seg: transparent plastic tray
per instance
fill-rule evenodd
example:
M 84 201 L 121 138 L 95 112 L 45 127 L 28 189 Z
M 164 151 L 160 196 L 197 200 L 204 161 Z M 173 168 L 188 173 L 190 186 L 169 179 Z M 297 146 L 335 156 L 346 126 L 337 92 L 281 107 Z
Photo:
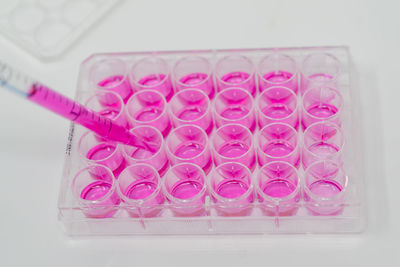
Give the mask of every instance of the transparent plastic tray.
M 80 36 L 92 25 L 99 19 L 105 15 L 119 0 L 5 0 L 0 2 L 0 32 L 16 44 L 38 57 L 44 59 L 57 57 L 63 52 Z
M 304 47 L 300 48 L 258 49 L 214 50 L 159 52 L 139 52 L 95 54 L 87 59 L 82 63 L 77 87 L 76 100 L 84 104 L 89 97 L 93 95 L 97 89 L 89 79 L 90 73 L 94 65 L 105 59 L 116 58 L 125 62 L 131 68 L 135 63 L 144 58 L 150 56 L 164 59 L 168 63 L 170 72 L 175 63 L 183 57 L 197 55 L 208 59 L 211 63 L 215 72 L 215 65 L 218 60 L 227 55 L 243 55 L 250 58 L 257 67 L 259 62 L 265 56 L 278 53 L 287 55 L 293 58 L 297 65 L 296 87 L 298 85 L 297 100 L 300 108 L 302 99 L 302 70 L 303 63 L 307 56 L 315 54 L 328 54 L 340 61 L 340 71 L 334 85 L 343 96 L 343 109 L 340 115 L 340 125 L 345 136 L 345 143 L 342 157 L 343 167 L 348 178 L 348 185 L 341 205 L 343 211 L 332 215 L 316 215 L 309 211 L 304 193 L 304 170 L 301 165 L 298 170 L 301 190 L 300 200 L 295 206 L 299 209 L 294 214 L 288 215 L 276 213 L 267 215 L 263 212 L 262 205 L 253 191 L 254 201 L 250 205 L 251 213 L 244 215 L 225 216 L 218 212 L 218 207 L 208 194 L 205 199 L 205 214 L 201 216 L 185 217 L 173 215 L 171 204 L 166 201 L 161 206 L 161 212 L 156 217 L 130 217 L 123 203 L 116 206 L 117 212 L 109 218 L 89 218 L 84 215 L 82 208 L 72 194 L 71 183 L 78 171 L 86 166 L 78 152 L 78 142 L 83 133 L 87 131 L 80 126 L 72 124 L 69 137 L 58 205 L 59 211 L 59 218 L 65 227 L 66 232 L 71 235 L 128 235 L 205 234 L 245 234 L 322 233 L 353 233 L 363 231 L 365 224 L 365 203 L 364 199 L 362 149 L 360 134 L 360 119 L 357 114 L 360 107 L 359 98 L 352 82 L 352 67 L 349 49 L 345 47 Z M 297 130 L 301 141 L 304 133 L 301 126 Z M 260 169 L 258 163 L 252 177 L 253 181 Z M 257 96 L 260 95 L 258 78 L 256 78 Z M 176 83 L 172 74 L 173 85 L 176 90 Z M 213 79 L 215 89 L 217 86 L 214 74 Z M 215 134 L 216 125 L 210 136 Z M 206 178 L 210 179 L 213 169 Z M 255 134 L 260 130 L 258 125 Z

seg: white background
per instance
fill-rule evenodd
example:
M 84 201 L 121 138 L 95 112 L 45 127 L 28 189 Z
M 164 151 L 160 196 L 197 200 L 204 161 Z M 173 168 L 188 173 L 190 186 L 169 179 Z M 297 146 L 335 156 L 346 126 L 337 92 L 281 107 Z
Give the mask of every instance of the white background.
M 368 212 L 368 229 L 363 234 L 349 235 L 218 236 L 194 237 L 143 237 L 71 239 L 64 235 L 57 220 L 57 200 L 69 122 L 5 91 L 0 91 L 0 266 L 204 266 L 281 266 L 399 266 L 400 202 L 399 152 L 400 148 L 400 82 L 400 1 L 350 1 L 346 0 L 324 1 L 320 0 L 268 1 L 235 0 L 223 1 L 211 0 L 187 1 L 168 0 L 164 1 L 124 1 L 90 31 L 59 60 L 49 63 L 40 62 L 0 37 L 0 58 L 10 63 L 70 97 L 74 96 L 79 64 L 93 52 L 157 50 L 333 45 L 349 45 L 358 71 L 359 86 L 364 105 L 362 111 L 369 131 L 364 131 Z

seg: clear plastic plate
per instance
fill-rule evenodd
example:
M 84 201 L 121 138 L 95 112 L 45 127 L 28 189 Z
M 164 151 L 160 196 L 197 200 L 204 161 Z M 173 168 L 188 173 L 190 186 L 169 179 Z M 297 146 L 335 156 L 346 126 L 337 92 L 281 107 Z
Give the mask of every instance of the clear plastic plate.
M 63 52 L 85 32 L 92 25 L 99 19 L 103 17 L 120 0 L 0 0 L 0 32 L 13 42 L 37 57 L 43 59 L 53 58 L 58 56 Z
M 107 218 L 92 218 L 85 216 L 84 210 L 72 192 L 72 181 L 79 171 L 87 165 L 78 151 L 79 140 L 86 131 L 81 126 L 72 124 L 68 143 L 59 199 L 59 218 L 65 227 L 67 233 L 71 235 L 139 235 L 192 234 L 230 234 L 315 233 L 353 233 L 362 231 L 365 226 L 365 209 L 362 152 L 359 111 L 360 107 L 359 95 L 353 83 L 351 58 L 349 48 L 341 47 L 313 47 L 262 49 L 248 49 L 152 52 L 106 53 L 92 55 L 82 63 L 77 87 L 76 100 L 84 104 L 98 89 L 97 82 L 93 82 L 93 70 L 106 62 L 121 62 L 108 72 L 126 71 L 126 78 L 144 58 L 160 59 L 168 65 L 167 72 L 170 77 L 175 95 L 180 82 L 175 79 L 174 68 L 182 58 L 190 56 L 201 56 L 212 65 L 212 82 L 215 89 L 220 87 L 216 78 L 219 61 L 226 56 L 233 55 L 245 56 L 259 68 L 261 60 L 269 55 L 283 54 L 293 59 L 297 66 L 297 75 L 291 86 L 298 88 L 296 96 L 300 115 L 302 111 L 302 99 L 305 87 L 304 78 L 310 69 L 318 72 L 323 65 L 330 62 L 319 61 L 307 71 L 304 62 L 312 55 L 330 55 L 323 60 L 333 58 L 339 62 L 340 68 L 333 85 L 342 95 L 342 108 L 339 123 L 345 138 L 345 142 L 341 161 L 348 180 L 347 187 L 339 203 L 329 202 L 323 207 L 314 204 L 311 209 L 335 209 L 340 206 L 340 212 L 333 214 L 317 214 L 310 212 L 310 202 L 305 201 L 305 171 L 302 165 L 298 170 L 301 186 L 300 190 L 301 194 L 300 199 L 295 205 L 296 210 L 295 214 L 273 213 L 265 214 L 257 193 L 253 192 L 254 199 L 249 206 L 250 213 L 227 216 L 220 213 L 218 205 L 208 192 L 204 202 L 204 214 L 200 216 L 177 216 L 174 212 L 174 204 L 166 201 L 158 207 L 162 211 L 156 216 L 142 216 L 132 217 L 123 203 L 115 206 L 113 215 Z M 256 69 L 255 73 L 256 99 L 260 94 L 259 87 L 262 86 Z M 300 125 L 298 129 L 299 140 L 304 140 L 304 132 Z M 131 77 L 126 80 L 133 88 L 138 88 Z M 260 169 L 258 163 L 252 178 L 253 182 Z M 216 125 L 210 135 L 211 139 L 216 132 Z M 258 125 L 254 132 L 255 137 L 260 130 Z M 210 179 L 216 164 L 206 178 Z M 125 67 L 117 70 L 122 63 Z M 284 210 L 285 204 L 278 208 Z M 333 99 L 327 93 L 327 99 Z M 215 119 L 215 110 L 211 109 Z M 150 69 L 142 70 L 147 73 Z M 215 95 L 211 101 L 215 101 Z

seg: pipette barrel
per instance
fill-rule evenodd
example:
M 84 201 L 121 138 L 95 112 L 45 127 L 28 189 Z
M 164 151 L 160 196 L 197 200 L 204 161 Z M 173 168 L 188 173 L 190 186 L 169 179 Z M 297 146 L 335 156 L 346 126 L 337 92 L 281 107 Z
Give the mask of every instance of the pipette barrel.
M 109 119 L 100 115 L 78 103 L 58 93 L 39 83 L 33 83 L 27 96 L 29 100 L 39 105 L 60 115 L 65 118 L 83 126 L 101 136 L 111 140 L 142 148 L 147 148 L 146 144 L 139 140 L 134 136 L 124 127 L 114 123 Z

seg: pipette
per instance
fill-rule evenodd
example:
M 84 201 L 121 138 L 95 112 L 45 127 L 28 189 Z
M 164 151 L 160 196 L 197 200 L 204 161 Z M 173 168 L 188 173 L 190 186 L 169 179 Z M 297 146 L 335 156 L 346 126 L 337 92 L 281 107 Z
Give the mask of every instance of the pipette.
M 91 130 L 100 136 L 110 140 L 148 150 L 153 150 L 150 146 L 137 138 L 137 137 L 130 133 L 128 129 L 113 122 L 108 118 L 102 116 L 80 104 L 73 100 L 54 91 L 24 74 L 14 69 L 7 64 L 0 61 L 0 86 L 20 95 L 35 103 L 64 117 Z

